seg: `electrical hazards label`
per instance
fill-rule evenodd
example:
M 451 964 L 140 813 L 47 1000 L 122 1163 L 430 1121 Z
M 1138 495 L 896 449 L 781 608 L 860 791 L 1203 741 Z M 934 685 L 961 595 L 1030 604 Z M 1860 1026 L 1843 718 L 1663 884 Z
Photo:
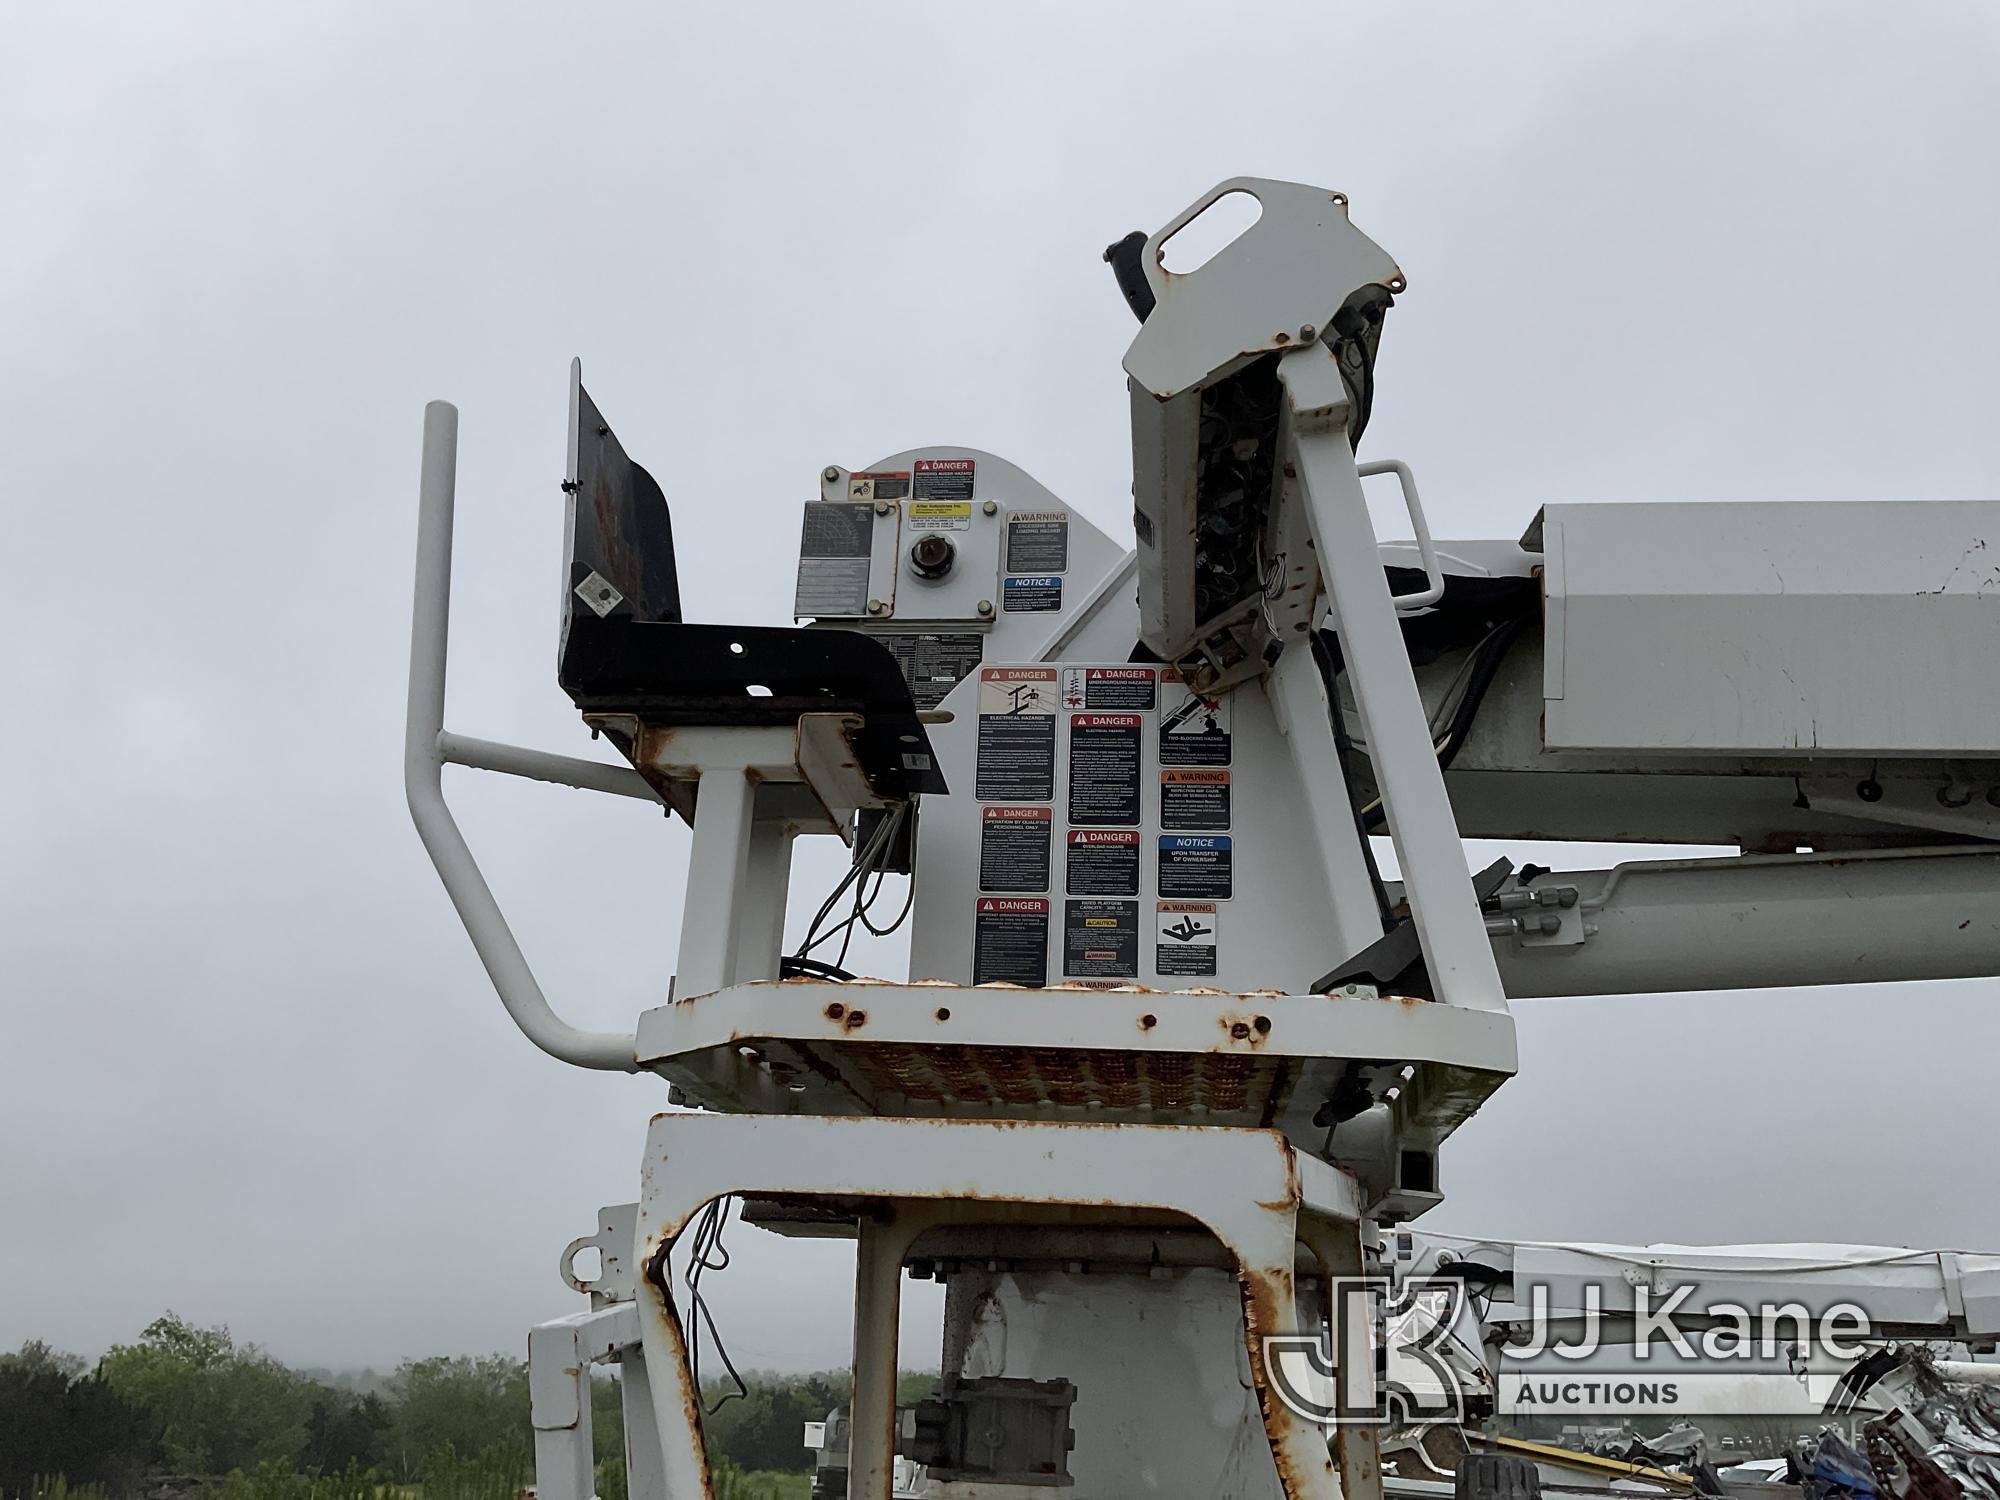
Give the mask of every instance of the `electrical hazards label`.
M 1150 711 L 1155 707 L 1156 671 L 1150 667 L 1076 667 L 1063 669 L 1063 705 L 1068 709 Z
M 976 796 L 984 801 L 1049 801 L 1053 799 L 1055 775 L 1058 673 L 1054 668 L 1006 667 L 981 670 L 978 709 Z
M 1004 573 L 1058 574 L 1067 571 L 1069 516 L 1065 511 L 1016 511 L 1009 514 L 1006 535 Z
M 1160 765 L 1225 766 L 1231 763 L 1231 703 L 1227 697 L 1214 698 L 1192 692 L 1176 675 L 1163 673 L 1160 693 L 1159 754 Z
M 1140 821 L 1140 788 L 1144 717 L 1138 714 L 1108 714 L 1084 713 L 1069 716 L 1069 824 L 1091 826 L 1137 826 Z
M 1006 982 L 1035 987 L 1046 984 L 1050 901 L 1045 898 L 981 897 L 976 905 L 973 971 L 973 983 Z
M 962 679 L 981 664 L 984 636 L 977 632 L 956 633 L 879 634 L 875 637 L 886 645 L 898 663 L 918 709 L 935 708 Z
M 1215 902 L 1167 901 L 1156 902 L 1155 946 L 1154 970 L 1161 976 L 1212 977 L 1217 975 L 1219 916 Z
M 1232 896 L 1233 874 L 1232 839 L 1227 835 L 1160 835 L 1159 842 L 1158 894 L 1162 898 L 1173 897 L 1227 900 Z
M 1137 830 L 1072 829 L 1066 835 L 1066 893 L 1070 895 L 1135 896 L 1139 894 L 1141 837 Z
M 911 498 L 915 501 L 969 501 L 973 500 L 975 477 L 975 461 L 969 458 L 915 460 L 913 467 Z
M 1066 900 L 1065 907 L 1063 972 L 1068 978 L 1136 979 L 1138 970 L 1138 902 L 1096 899 Z
M 1161 786 L 1158 825 L 1164 830 L 1191 831 L 1227 831 L 1231 825 L 1231 772 L 1223 769 L 1164 769 L 1160 772 Z
M 867 611 L 871 551 L 875 516 L 872 503 L 812 502 L 805 504 L 793 614 L 798 617 L 863 616 Z
M 1062 607 L 1062 577 L 1055 575 L 1039 575 L 1007 576 L 1002 579 L 1002 608 L 1005 613 L 1059 612 Z
M 1053 810 L 1045 806 L 987 806 L 982 809 L 979 878 L 980 891 L 1044 892 L 1050 887 Z

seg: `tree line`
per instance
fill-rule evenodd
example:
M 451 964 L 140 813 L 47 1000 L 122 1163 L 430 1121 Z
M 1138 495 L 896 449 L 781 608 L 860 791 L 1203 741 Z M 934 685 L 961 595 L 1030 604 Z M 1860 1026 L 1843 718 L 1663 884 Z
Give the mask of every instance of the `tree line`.
M 407 1359 L 385 1378 L 361 1382 L 291 1369 L 254 1344 L 238 1342 L 226 1327 L 200 1327 L 170 1312 L 150 1324 L 134 1343 L 116 1345 L 95 1365 L 34 1340 L 0 1359 L 0 1500 L 98 1500 L 228 1479 L 217 1500 L 373 1500 L 380 1486 L 422 1484 L 427 1500 L 512 1500 L 533 1473 L 526 1362 L 499 1355 Z M 811 1465 L 800 1436 L 805 1423 L 822 1419 L 848 1396 L 849 1374 L 840 1371 L 801 1375 L 746 1374 L 743 1393 L 710 1389 L 703 1433 L 717 1471 L 735 1476 L 803 1472 Z M 594 1384 L 593 1417 L 601 1496 L 623 1497 L 623 1424 L 619 1390 L 609 1371 Z M 905 1401 L 927 1391 L 933 1377 L 911 1373 L 901 1380 Z

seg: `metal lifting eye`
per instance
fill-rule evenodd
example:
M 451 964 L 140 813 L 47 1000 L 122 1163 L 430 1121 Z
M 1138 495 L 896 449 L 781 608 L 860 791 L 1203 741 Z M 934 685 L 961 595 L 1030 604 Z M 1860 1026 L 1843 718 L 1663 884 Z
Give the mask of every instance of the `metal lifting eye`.
M 940 579 L 949 573 L 955 561 L 955 546 L 948 537 L 934 533 L 919 538 L 910 548 L 910 561 L 916 573 L 925 579 Z

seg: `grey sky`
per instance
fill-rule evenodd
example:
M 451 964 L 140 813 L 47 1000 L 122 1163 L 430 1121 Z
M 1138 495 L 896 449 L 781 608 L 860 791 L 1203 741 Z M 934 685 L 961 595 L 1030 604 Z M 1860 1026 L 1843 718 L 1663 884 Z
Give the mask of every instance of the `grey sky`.
M 580 352 L 605 412 L 673 499 L 690 615 L 778 623 L 788 610 L 796 510 L 821 468 L 937 441 L 1001 452 L 1122 537 L 1131 475 L 1120 357 L 1132 328 L 1098 251 L 1239 172 L 1337 185 L 1412 282 L 1386 327 L 1370 452 L 1415 462 L 1437 533 L 1512 536 L 1550 499 L 1989 497 L 2000 492 L 1993 175 L 2000 21 L 1979 6 L 1674 5 L 920 8 L 13 5 L 0 20 L 0 445 L 6 485 L 0 660 L 0 1347 L 33 1335 L 93 1354 L 170 1306 L 312 1364 L 385 1364 L 404 1354 L 523 1347 L 527 1324 L 572 1308 L 552 1261 L 601 1204 L 630 1198 L 656 1082 L 568 1071 L 532 1050 L 505 1021 L 405 818 L 398 765 L 421 403 L 443 395 L 463 409 L 451 723 L 460 731 L 581 752 L 585 737 L 552 677 L 565 361 Z M 1523 1071 L 1446 1152 L 1443 1227 L 1545 1237 L 1870 1240 L 2000 1247 L 2000 1211 L 1980 1144 L 2000 1136 L 1991 984 L 1527 1005 L 1519 1013 Z M 626 803 L 452 773 L 453 801 L 551 995 L 581 1024 L 621 1028 L 665 990 L 688 835 Z M 798 1367 L 842 1359 L 843 1255 L 742 1233 L 738 1268 L 710 1284 L 740 1361 Z M 802 860 L 801 895 L 833 866 Z

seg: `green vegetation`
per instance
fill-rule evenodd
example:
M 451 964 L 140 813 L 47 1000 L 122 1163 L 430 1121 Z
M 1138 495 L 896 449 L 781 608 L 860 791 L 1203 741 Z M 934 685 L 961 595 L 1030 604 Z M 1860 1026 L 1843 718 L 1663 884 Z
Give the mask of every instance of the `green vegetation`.
M 526 1364 L 500 1355 L 407 1360 L 384 1380 L 293 1371 L 254 1344 L 238 1343 L 227 1328 L 200 1328 L 170 1312 L 148 1326 L 134 1343 L 114 1346 L 92 1370 L 84 1360 L 33 1341 L 0 1358 L 0 1500 L 113 1500 L 167 1489 L 200 1493 L 202 1500 L 414 1500 L 515 1500 L 533 1475 Z M 719 1500 L 806 1500 L 810 1457 L 801 1446 L 802 1427 L 847 1401 L 849 1377 L 842 1371 L 792 1376 L 747 1374 L 747 1392 L 716 1406 L 724 1391 L 710 1388 L 705 1433 Z M 626 1500 L 620 1389 L 607 1371 L 593 1390 L 594 1435 L 601 1500 Z M 933 1376 L 904 1374 L 898 1398 L 908 1402 L 929 1391 Z

